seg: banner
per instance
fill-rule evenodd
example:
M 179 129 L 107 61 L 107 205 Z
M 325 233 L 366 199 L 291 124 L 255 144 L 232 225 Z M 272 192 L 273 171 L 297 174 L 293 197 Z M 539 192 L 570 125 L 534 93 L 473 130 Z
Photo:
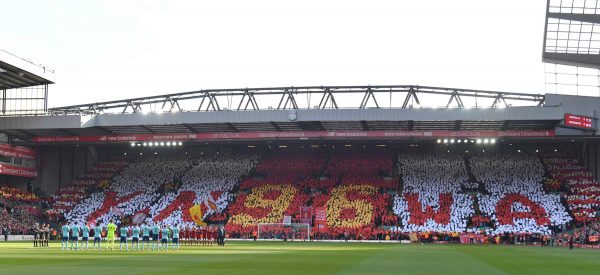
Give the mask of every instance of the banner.
M 242 140 L 245 139 L 268 139 L 272 138 L 283 139 L 296 139 L 321 138 L 332 139 L 341 138 L 345 139 L 352 138 L 373 138 L 396 139 L 420 137 L 427 138 L 446 138 L 450 137 L 473 138 L 516 137 L 551 137 L 555 136 L 554 130 L 525 130 L 503 131 L 454 131 L 444 130 L 422 131 L 410 131 L 399 130 L 395 131 L 301 131 L 279 132 L 252 132 L 230 133 L 203 133 L 181 134 L 145 134 L 123 135 L 101 136 L 57 136 L 35 137 L 31 140 L 35 143 L 59 143 L 100 142 L 105 143 L 159 141 L 213 140 L 232 139 Z
M 132 220 L 131 220 L 134 225 L 139 225 L 143 224 L 147 216 L 147 214 L 142 212 L 140 212 L 136 214 L 132 217 Z
M 287 215 L 286 214 L 283 218 L 283 222 L 282 223 L 286 225 L 290 225 L 292 222 L 291 216 Z
M 22 167 L 14 166 L 6 164 L 0 164 L 0 174 L 10 175 L 15 176 L 31 178 L 33 178 L 37 176 L 37 172 L 35 168 Z
M 36 151 L 33 149 L 25 147 L 18 146 L 14 146 L 7 144 L 0 144 L 0 155 L 5 156 L 18 158 L 34 160 L 36 156 Z
M 312 225 L 312 207 L 308 206 L 301 206 L 300 211 L 300 222 Z
M 327 230 L 327 211 L 326 207 L 315 207 L 315 224 L 317 228 L 318 232 L 324 231 Z

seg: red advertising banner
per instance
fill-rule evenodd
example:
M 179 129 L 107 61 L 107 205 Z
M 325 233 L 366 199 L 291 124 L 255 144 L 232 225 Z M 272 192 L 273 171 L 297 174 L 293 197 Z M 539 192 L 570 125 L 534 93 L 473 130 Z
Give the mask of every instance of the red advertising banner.
M 322 231 L 327 229 L 327 212 L 326 207 L 315 207 L 315 223 L 318 232 Z
M 0 155 L 11 157 L 21 158 L 26 159 L 31 159 L 31 160 L 35 159 L 36 155 L 36 151 L 34 149 L 18 146 L 14 146 L 7 144 L 0 144 Z
M 37 176 L 37 171 L 35 168 L 21 167 L 4 164 L 0 164 L 0 174 L 10 175 L 15 176 L 23 177 L 32 178 Z
M 35 137 L 31 140 L 36 143 L 67 143 L 90 142 L 101 142 L 105 143 L 120 142 L 168 141 L 202 140 L 253 139 L 294 139 L 325 138 L 332 139 L 341 138 L 345 139 L 352 138 L 375 138 L 396 139 L 420 137 L 427 138 L 462 137 L 469 138 L 492 137 L 553 137 L 556 133 L 552 130 L 525 130 L 503 131 L 452 131 L 444 130 L 422 131 L 407 131 L 400 130 L 396 131 L 301 131 L 279 132 L 252 132 L 230 133 L 209 133 L 175 134 L 147 134 L 125 135 L 101 136 L 61 136 Z
M 592 129 L 592 125 L 593 119 L 589 117 L 585 116 L 570 114 L 566 113 L 564 118 L 564 122 L 565 126 L 580 128 L 585 129 Z

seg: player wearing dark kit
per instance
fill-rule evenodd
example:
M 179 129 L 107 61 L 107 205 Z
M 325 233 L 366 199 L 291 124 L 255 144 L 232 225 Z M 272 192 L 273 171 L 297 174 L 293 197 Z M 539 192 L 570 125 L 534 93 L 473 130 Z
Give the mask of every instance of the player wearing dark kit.
M 34 247 L 37 247 L 38 245 L 39 240 L 41 239 L 40 237 L 41 233 L 41 229 L 39 225 L 39 224 L 36 223 L 33 229 L 34 237 L 33 243 Z
M 224 228 L 221 226 L 220 226 L 217 232 L 217 244 L 220 246 L 224 246 L 225 232 Z

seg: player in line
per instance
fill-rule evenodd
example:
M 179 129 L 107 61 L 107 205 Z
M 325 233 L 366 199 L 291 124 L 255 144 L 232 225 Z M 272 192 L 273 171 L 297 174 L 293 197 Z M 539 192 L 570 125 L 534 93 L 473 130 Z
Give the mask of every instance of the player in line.
M 82 235 L 82 242 L 85 242 L 85 250 L 88 250 L 89 238 L 90 229 L 87 224 L 85 224 L 81 227 Z M 82 250 L 83 248 L 83 243 L 82 245 Z
M 180 247 L 179 240 L 180 228 L 179 228 L 176 223 L 171 229 L 172 233 L 172 250 L 179 250 L 179 245 Z
M 170 231 L 168 227 L 166 227 L 162 229 L 162 236 L 161 241 L 162 245 L 161 248 L 158 249 L 161 250 L 167 251 L 168 249 L 168 243 L 169 235 Z
M 63 250 L 67 250 L 68 248 L 70 233 L 70 227 L 66 224 L 64 224 L 61 229 L 62 231 L 62 236 L 61 249 Z
M 70 227 L 71 229 L 71 246 L 70 250 L 73 250 L 73 245 L 74 243 L 75 245 L 75 250 L 78 250 L 78 245 L 79 231 L 80 229 L 77 223 L 75 223 Z
M 110 250 L 111 248 L 111 252 L 114 248 L 114 244 L 115 238 L 116 226 L 113 221 L 114 220 L 110 220 L 109 224 L 107 226 L 107 247 L 109 243 L 111 245 Z
M 125 248 L 127 252 L 128 251 L 127 240 L 128 232 L 128 228 L 124 226 L 120 228 L 120 245 L 119 250 L 122 251 L 122 245 L 125 244 Z
M 152 241 L 153 241 L 152 248 L 153 252 L 155 249 L 155 244 L 157 248 L 160 249 L 159 241 L 159 237 L 160 227 L 159 228 L 158 224 L 154 224 L 152 228 L 152 232 L 153 236 Z
M 143 226 L 142 224 L 142 233 L 143 237 L 142 238 L 142 252 L 144 249 L 144 244 L 147 244 L 148 246 L 148 250 L 150 250 L 150 233 L 151 229 L 149 225 L 144 224 Z
M 98 221 L 97 220 L 96 225 L 94 228 L 94 237 L 93 250 L 97 249 L 96 248 L 96 244 L 98 244 L 98 251 L 102 250 L 101 249 L 101 237 L 102 229 L 103 229 L 100 225 L 100 221 Z
M 136 245 L 136 249 L 134 250 L 139 250 L 139 241 L 140 231 L 140 227 L 136 225 L 136 226 L 132 228 L 132 239 L 131 248 L 133 251 L 134 247 L 134 242 Z

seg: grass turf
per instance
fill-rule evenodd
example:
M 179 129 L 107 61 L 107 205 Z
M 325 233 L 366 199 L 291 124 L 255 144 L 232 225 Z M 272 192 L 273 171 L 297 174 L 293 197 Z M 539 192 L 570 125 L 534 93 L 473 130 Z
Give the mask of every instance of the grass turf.
M 97 251 L 61 251 L 59 243 L 51 243 L 50 248 L 34 248 L 30 242 L 0 242 L 0 274 L 137 274 L 245 274 L 446 274 L 600 274 L 600 250 L 577 249 L 569 252 L 566 248 L 550 247 L 444 245 L 424 245 L 353 243 L 336 243 L 230 242 L 224 247 L 183 247 L 177 252 L 170 251 L 166 252 L 148 251 L 141 252 Z

